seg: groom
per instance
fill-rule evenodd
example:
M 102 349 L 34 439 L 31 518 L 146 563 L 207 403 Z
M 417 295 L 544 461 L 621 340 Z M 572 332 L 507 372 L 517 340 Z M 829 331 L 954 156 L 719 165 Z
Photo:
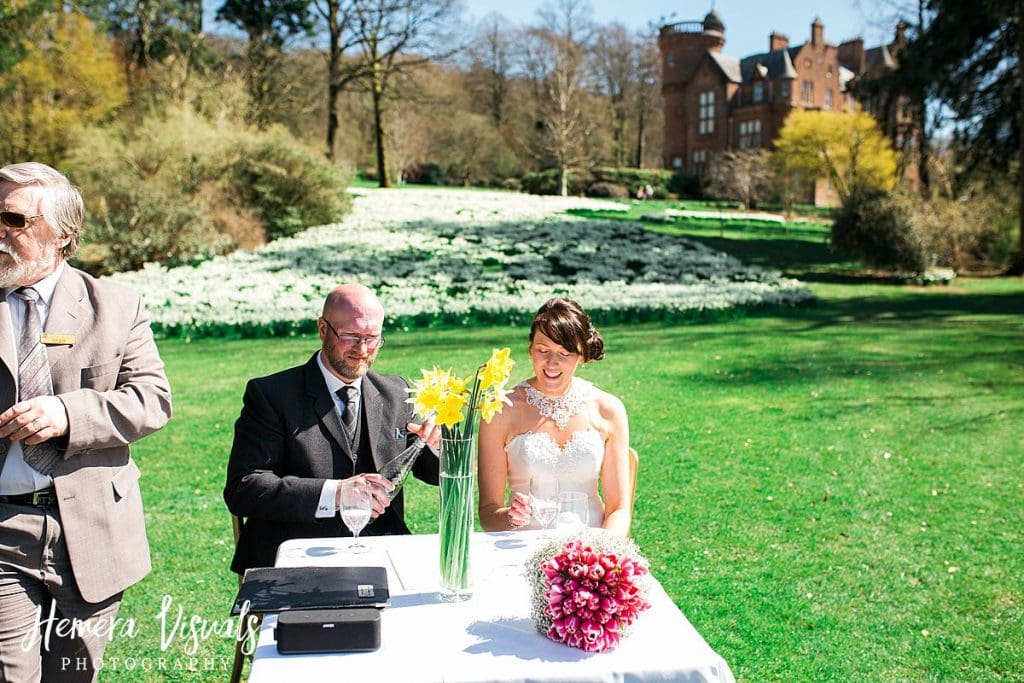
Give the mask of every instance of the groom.
M 385 340 L 382 335 L 384 311 L 374 292 L 359 284 L 338 286 L 328 296 L 317 324 L 322 347 L 303 365 L 249 381 L 244 395 L 242 412 L 235 425 L 235 437 L 229 460 L 224 498 L 231 513 L 245 518 L 231 568 L 241 575 L 248 567 L 273 566 L 278 545 L 287 539 L 334 536 L 346 533 L 338 516 L 341 479 L 364 479 L 374 483 L 374 520 L 365 528 L 365 535 L 410 534 L 404 522 L 402 492 L 389 502 L 390 483 L 375 472 L 419 437 L 436 453 L 440 443 L 440 429 L 430 420 L 415 426 L 405 382 L 399 376 L 379 374 L 369 370 Z M 423 453 L 414 466 L 413 475 L 427 483 L 438 484 L 438 458 L 432 453 Z

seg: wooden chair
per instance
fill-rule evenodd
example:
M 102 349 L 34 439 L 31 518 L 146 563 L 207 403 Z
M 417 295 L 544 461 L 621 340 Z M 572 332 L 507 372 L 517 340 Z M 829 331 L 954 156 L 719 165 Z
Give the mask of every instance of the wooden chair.
M 635 506 L 635 500 L 637 487 L 638 475 L 639 457 L 637 452 L 634 448 L 629 448 L 629 470 L 631 493 L 631 524 L 633 517 L 633 510 Z

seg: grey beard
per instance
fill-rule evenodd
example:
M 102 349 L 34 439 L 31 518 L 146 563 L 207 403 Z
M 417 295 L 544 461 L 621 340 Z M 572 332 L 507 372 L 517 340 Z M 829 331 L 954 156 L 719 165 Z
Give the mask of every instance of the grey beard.
M 0 267 L 0 287 L 10 287 L 22 282 L 28 281 L 33 283 L 39 281 L 53 270 L 57 259 L 57 253 L 52 254 L 50 258 L 43 257 L 33 261 L 25 262 L 14 252 L 0 249 L 9 255 L 14 262 L 9 265 Z

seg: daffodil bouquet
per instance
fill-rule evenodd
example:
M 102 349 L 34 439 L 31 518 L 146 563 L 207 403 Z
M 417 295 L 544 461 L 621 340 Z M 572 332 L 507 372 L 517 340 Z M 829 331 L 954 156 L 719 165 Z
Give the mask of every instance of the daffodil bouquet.
M 467 379 L 454 375 L 451 371 L 437 368 L 422 371 L 422 378 L 414 381 L 409 402 L 414 404 L 415 411 L 422 418 L 433 417 L 442 428 L 444 438 L 453 440 L 473 438 L 477 422 L 477 411 L 487 423 L 502 410 L 503 404 L 512 405 L 505 388 L 515 363 L 510 357 L 510 348 L 494 349 L 490 359 L 479 367 L 470 387 Z
M 494 349 L 490 359 L 478 368 L 471 381 L 436 367 L 422 371 L 422 378 L 413 382 L 410 400 L 420 418 L 433 417 L 442 429 L 439 522 L 442 598 L 452 600 L 465 600 L 471 595 L 469 568 L 470 539 L 473 528 L 474 487 L 473 455 L 475 451 L 475 434 L 478 416 L 488 422 L 506 405 L 511 405 L 506 388 L 514 362 L 510 357 L 510 348 Z

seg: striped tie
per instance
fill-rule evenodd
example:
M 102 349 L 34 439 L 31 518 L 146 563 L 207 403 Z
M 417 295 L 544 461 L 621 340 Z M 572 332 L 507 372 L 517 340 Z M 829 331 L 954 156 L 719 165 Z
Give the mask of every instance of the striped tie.
M 30 287 L 23 287 L 15 290 L 14 294 L 23 300 L 26 311 L 18 348 L 19 366 L 18 374 L 19 386 L 19 401 L 25 401 L 38 396 L 53 396 L 53 390 L 49 363 L 45 348 L 41 341 L 42 327 L 39 313 L 36 304 L 39 298 L 38 292 Z M 23 444 L 23 458 L 32 468 L 44 475 L 51 474 L 60 459 L 60 452 L 51 439 L 36 445 Z
M 347 385 L 339 389 L 336 393 L 346 407 L 341 416 L 350 443 L 354 443 L 354 438 L 356 430 L 357 404 L 357 390 L 352 385 Z

